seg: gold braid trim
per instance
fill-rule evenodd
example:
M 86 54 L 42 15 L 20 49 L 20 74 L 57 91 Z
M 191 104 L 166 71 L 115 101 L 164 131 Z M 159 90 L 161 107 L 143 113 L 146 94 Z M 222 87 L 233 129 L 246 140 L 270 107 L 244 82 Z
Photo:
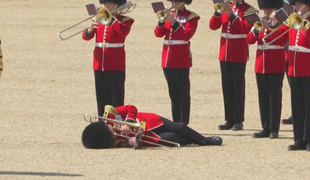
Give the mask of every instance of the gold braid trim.
M 246 10 L 244 14 L 248 14 L 256 12 L 257 12 L 259 11 L 252 6 L 251 5 L 249 9 L 247 9 L 247 12 Z
M 188 11 L 192 13 L 188 16 L 187 21 L 192 19 L 196 17 L 201 17 L 199 15 L 194 12 L 190 11 Z
M 127 16 L 123 16 L 125 17 L 121 20 L 121 24 L 122 23 L 126 21 L 133 19 L 132 18 Z

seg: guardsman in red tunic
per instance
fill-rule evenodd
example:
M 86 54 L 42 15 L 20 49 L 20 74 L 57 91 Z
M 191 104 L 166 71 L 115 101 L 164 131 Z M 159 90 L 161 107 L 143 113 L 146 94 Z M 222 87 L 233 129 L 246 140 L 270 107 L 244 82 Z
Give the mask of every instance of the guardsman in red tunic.
M 262 23 L 263 27 L 252 28 L 251 32 L 247 36 L 247 42 L 254 45 L 257 41 L 257 47 L 255 65 L 255 69 L 258 91 L 259 107 L 261 122 L 263 130 L 251 136 L 255 138 L 263 138 L 267 137 L 272 138 L 278 138 L 279 127 L 280 123 L 282 107 L 282 88 L 284 73 L 286 71 L 285 54 L 284 47 L 288 39 L 287 36 L 283 36 L 270 44 L 266 45 L 262 40 L 266 36 L 266 38 L 266 42 L 270 42 L 282 33 L 281 29 L 276 29 L 271 36 L 267 36 L 270 31 L 269 26 L 275 29 L 279 22 L 275 18 L 276 10 L 280 9 L 283 5 L 283 0 L 258 0 L 258 5 L 261 10 L 263 10 L 266 16 Z
M 145 140 L 152 143 L 162 143 L 159 139 L 167 140 L 173 142 L 183 144 L 189 144 L 193 143 L 201 145 L 222 145 L 222 137 L 205 137 L 200 134 L 189 127 L 183 123 L 176 123 L 169 120 L 153 113 L 138 112 L 137 108 L 132 105 L 124 105 L 126 106 L 115 107 L 114 113 L 105 114 L 108 118 L 128 122 L 134 123 L 138 122 L 141 123 L 144 119 L 146 123 L 145 132 L 144 130 L 143 134 L 149 136 L 154 137 L 154 139 L 149 137 L 146 138 L 142 136 L 142 140 Z M 133 146 L 134 139 L 131 127 L 127 125 L 123 125 L 117 129 L 120 131 L 115 130 L 115 122 L 107 121 L 109 128 L 105 125 L 105 123 L 101 121 L 96 123 L 92 123 L 85 128 L 82 135 L 82 139 L 83 145 L 87 148 L 93 148 L 97 149 L 113 147 L 126 147 Z M 125 138 L 117 136 L 113 136 L 111 132 L 116 132 L 124 134 L 132 138 Z M 149 144 L 145 143 L 144 146 L 149 146 Z
M 168 86 L 170 98 L 171 100 L 172 116 L 174 122 L 181 122 L 187 124 L 189 123 L 190 113 L 190 81 L 189 76 L 190 72 L 190 68 L 192 65 L 192 60 L 190 48 L 190 40 L 195 33 L 198 25 L 198 21 L 200 18 L 197 14 L 185 8 L 185 4 L 190 5 L 193 0 L 172 0 L 172 5 L 178 10 L 171 13 L 169 11 L 166 15 L 164 20 L 160 20 L 155 28 L 154 32 L 155 36 L 160 38 L 164 37 L 163 47 L 162 54 L 162 60 L 161 64 Z
M 126 37 L 129 33 L 134 22 L 132 18 L 125 16 L 121 14 L 112 14 L 112 18 L 110 23 L 106 25 L 99 23 L 95 22 L 91 24 L 89 28 L 83 32 L 82 37 L 85 40 L 92 40 L 95 36 L 95 46 L 93 54 L 93 66 L 94 72 L 96 93 L 97 105 L 98 116 L 103 116 L 103 110 L 105 105 L 110 104 L 114 106 L 120 106 L 124 104 L 125 77 L 125 73 L 126 63 L 125 64 L 126 57 L 124 44 Z M 110 11 L 118 7 L 126 2 L 126 0 L 99 0 L 100 4 L 104 4 L 104 6 L 110 10 Z
M 216 10 L 214 14 L 211 18 L 209 24 L 210 29 L 216 30 L 222 27 L 220 43 L 220 49 L 219 56 L 222 81 L 222 87 L 224 100 L 225 118 L 226 123 L 219 126 L 220 130 L 243 130 L 244 113 L 245 91 L 245 81 L 246 63 L 248 59 L 249 49 L 246 39 L 247 35 L 250 31 L 252 26 L 247 23 L 243 16 L 249 13 L 258 12 L 253 7 L 242 0 L 234 0 L 234 3 L 224 4 L 221 10 Z
M 310 37 L 310 30 L 307 28 L 302 28 L 300 31 L 293 28 L 289 31 L 289 62 L 288 75 L 290 76 L 291 84 L 291 91 L 292 113 L 293 118 L 294 144 L 288 146 L 288 150 L 305 150 L 310 151 Z M 300 12 L 300 15 L 303 16 L 304 20 L 310 21 L 310 14 L 309 12 L 310 0 L 290 0 L 290 4 L 295 6 L 297 12 Z

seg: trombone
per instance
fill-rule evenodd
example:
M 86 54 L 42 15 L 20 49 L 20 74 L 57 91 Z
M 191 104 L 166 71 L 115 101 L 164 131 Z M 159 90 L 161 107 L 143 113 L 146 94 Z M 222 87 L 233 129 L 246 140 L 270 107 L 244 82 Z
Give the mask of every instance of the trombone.
M 179 148 L 181 144 L 170 141 L 159 138 L 154 137 L 143 134 L 143 133 L 145 130 L 146 125 L 146 121 L 144 120 L 139 123 L 125 122 L 121 120 L 117 120 L 108 118 L 104 116 L 103 117 L 94 115 L 90 115 L 86 114 L 84 116 L 84 120 L 91 123 L 98 121 L 98 119 L 102 119 L 106 121 L 104 122 L 114 122 L 116 127 L 116 123 L 117 124 L 127 125 L 134 128 L 136 128 L 139 130 L 136 132 L 132 132 L 134 131 L 130 132 L 135 135 L 135 142 L 134 149 L 140 148 L 140 142 L 142 142 L 153 145 L 161 147 L 167 147 L 164 145 L 155 143 L 145 140 L 142 139 L 143 137 L 159 141 L 164 142 Z M 129 139 L 131 138 L 131 137 L 121 134 L 114 132 L 114 135 Z
M 88 29 L 88 27 L 73 34 L 69 36 L 65 37 L 62 36 L 62 32 L 63 33 L 81 24 L 86 21 L 91 19 L 92 21 L 97 22 L 101 24 L 106 25 L 110 23 L 114 14 L 118 15 L 120 14 L 124 14 L 128 13 L 134 9 L 136 5 L 130 2 L 125 2 L 127 3 L 123 4 L 117 8 L 113 9 L 114 10 L 109 11 L 106 7 L 102 6 L 97 9 L 97 14 L 89 17 L 84 20 L 77 23 L 59 32 L 58 34 L 61 40 L 66 40 L 78 34 L 79 34 L 87 29 Z
M 306 20 L 310 15 L 310 11 L 309 11 L 303 15 L 301 15 L 301 9 L 304 8 L 305 5 L 303 5 L 299 11 L 298 13 L 291 13 L 287 19 L 286 21 L 285 21 L 280 25 L 277 27 L 284 25 L 288 26 L 289 28 L 284 32 L 277 37 L 271 41 L 267 43 L 266 40 L 267 37 L 271 35 L 275 32 L 275 30 L 269 34 L 263 37 L 262 40 L 266 46 L 271 44 L 280 38 L 287 33 L 292 29 L 294 29 L 299 30 L 304 29 L 308 30 L 310 26 L 310 22 L 307 20 Z
M 176 14 L 178 10 L 177 9 L 178 7 L 184 4 L 184 2 L 180 3 L 178 5 L 174 5 L 167 9 L 161 10 L 160 9 L 157 13 L 156 12 L 157 16 L 162 23 L 166 18 L 167 17 L 165 17 L 168 12 L 176 11 Z

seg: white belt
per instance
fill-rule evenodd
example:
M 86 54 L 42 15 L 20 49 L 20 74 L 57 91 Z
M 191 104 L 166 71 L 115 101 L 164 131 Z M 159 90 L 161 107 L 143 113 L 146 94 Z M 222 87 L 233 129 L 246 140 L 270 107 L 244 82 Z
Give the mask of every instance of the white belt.
M 221 33 L 221 36 L 228 39 L 234 39 L 245 38 L 248 36 L 245 34 L 233 34 Z
M 304 47 L 298 46 L 289 46 L 289 48 L 288 49 L 292 51 L 303 52 L 310 53 L 310 49 Z
M 169 45 L 177 45 L 184 44 L 188 44 L 188 41 L 180 40 L 164 40 L 164 44 Z
M 284 47 L 277 45 L 259 45 L 258 44 L 257 49 L 264 50 L 271 50 L 280 49 L 284 49 Z
M 101 42 L 101 43 L 96 42 L 95 44 L 97 47 L 104 48 L 102 47 L 109 48 L 115 48 L 122 47 L 125 45 L 122 43 L 105 43 Z

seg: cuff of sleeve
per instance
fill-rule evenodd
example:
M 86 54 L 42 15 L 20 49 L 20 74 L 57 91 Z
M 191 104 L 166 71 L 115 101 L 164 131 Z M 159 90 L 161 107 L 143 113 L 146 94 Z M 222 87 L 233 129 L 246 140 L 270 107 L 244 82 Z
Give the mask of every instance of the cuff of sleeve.
M 116 19 L 117 18 L 113 17 L 112 16 L 111 21 L 109 24 L 111 26 L 112 26 Z
M 271 25 L 270 23 L 269 28 L 271 30 L 275 30 L 279 25 L 279 23 L 278 23 L 274 25 Z
M 165 22 L 158 22 L 158 26 L 161 27 L 163 27 L 165 24 Z
M 133 123 L 137 122 L 133 119 L 126 119 L 125 122 Z
M 256 35 L 256 38 L 259 34 L 259 32 L 254 28 L 253 33 L 255 37 Z
M 85 37 L 91 37 L 93 33 L 94 32 L 88 33 L 88 30 L 85 30 L 85 34 L 84 32 Z
M 171 25 L 173 26 L 171 26 L 173 30 L 177 30 L 179 28 L 180 24 L 177 20 L 174 24 Z
M 229 17 L 229 21 L 232 22 L 236 19 L 236 15 L 234 14 L 233 14 Z
M 216 11 L 214 12 L 214 16 L 219 17 L 222 15 L 222 14 Z

